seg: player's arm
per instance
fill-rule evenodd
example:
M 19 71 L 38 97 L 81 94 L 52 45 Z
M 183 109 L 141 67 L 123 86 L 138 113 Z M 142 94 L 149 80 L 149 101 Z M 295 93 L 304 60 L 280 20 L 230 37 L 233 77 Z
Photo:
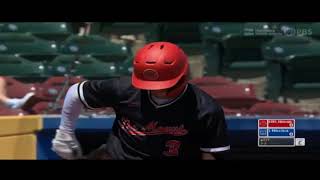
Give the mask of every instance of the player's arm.
M 202 159 L 205 160 L 212 160 L 223 159 L 223 158 L 230 149 L 229 141 L 228 140 L 227 127 L 223 110 L 219 105 L 214 111 L 208 113 L 203 117 L 202 122 L 203 122 L 202 127 L 204 128 L 202 132 L 201 145 Z
M 77 159 L 82 157 L 82 151 L 79 143 L 75 136 L 74 132 L 76 123 L 83 106 L 81 102 L 77 92 L 78 84 L 73 84 L 69 89 L 66 95 L 63 106 L 61 114 L 61 119 L 59 127 L 56 131 L 55 137 L 52 141 L 52 150 L 56 152 L 58 155 L 64 159 Z
M 72 85 L 69 89 L 66 95 L 63 106 L 61 116 L 61 120 L 59 128 L 57 129 L 55 137 L 52 142 L 52 150 L 56 152 L 59 156 L 65 159 L 78 159 L 82 157 L 82 151 L 79 143 L 76 138 L 75 133 L 75 129 L 78 118 L 83 107 L 91 109 L 99 108 L 104 107 L 112 107 L 116 103 L 117 97 L 117 87 L 118 83 L 117 79 L 109 79 L 111 80 L 92 81 L 88 81 L 82 82 L 78 84 Z

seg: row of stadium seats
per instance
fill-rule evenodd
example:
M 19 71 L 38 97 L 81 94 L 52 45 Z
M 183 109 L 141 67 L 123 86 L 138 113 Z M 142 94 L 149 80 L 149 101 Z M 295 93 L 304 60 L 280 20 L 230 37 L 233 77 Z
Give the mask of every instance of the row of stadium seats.
M 201 89 L 216 99 L 223 107 L 227 115 L 238 115 L 236 116 L 245 115 L 288 115 L 301 116 L 318 115 L 318 112 L 307 112 L 302 110 L 296 106 L 286 104 L 273 102 L 268 100 L 263 100 L 256 97 L 254 85 L 250 84 L 239 84 L 232 81 L 221 76 L 212 76 L 214 77 L 206 76 L 208 77 L 197 78 L 190 81 L 190 83 L 198 85 Z
M 97 35 L 80 36 L 76 35 L 72 35 L 69 37 L 58 46 L 54 41 L 49 41 L 37 38 L 35 36 L 23 33 L 0 33 L 0 54 L 16 54 L 20 56 L 25 57 L 33 61 L 50 61 L 56 56 L 60 54 L 85 55 L 89 54 L 95 57 L 99 57 L 101 60 L 110 62 L 113 61 L 121 61 L 127 59 L 130 54 L 126 46 L 110 42 L 109 40 L 101 36 Z
M 95 22 L 92 26 L 91 34 L 112 34 L 122 36 L 120 35 L 139 34 L 144 34 L 148 42 L 149 41 L 156 41 L 160 39 L 165 39 L 173 42 L 178 43 L 183 41 L 184 43 L 196 41 L 199 42 L 201 41 L 199 31 L 199 23 L 152 23 L 137 22 L 105 23 L 101 23 Z M 72 34 L 78 33 L 72 28 L 72 23 L 58 22 L 9 22 L 1 23 L 0 21 L 0 33 L 28 33 L 34 35 L 43 39 L 52 40 L 60 42 Z
M 7 22 L 0 22 L 0 33 L 26 33 L 31 34 L 42 39 L 53 41 L 60 42 L 64 40 L 69 36 L 75 33 L 73 31 L 70 23 L 60 22 Z
M 50 62 L 34 62 L 24 58 L 18 56 L 10 55 L 0 55 L 0 76 L 10 76 L 22 78 L 24 77 L 27 78 L 31 77 L 35 78 L 39 77 L 60 76 L 68 75 L 75 76 L 83 76 L 89 78 L 112 77 L 122 75 L 126 75 L 130 74 L 132 70 L 131 63 L 130 59 L 120 63 L 116 62 L 105 62 L 89 55 L 60 55 L 56 57 Z

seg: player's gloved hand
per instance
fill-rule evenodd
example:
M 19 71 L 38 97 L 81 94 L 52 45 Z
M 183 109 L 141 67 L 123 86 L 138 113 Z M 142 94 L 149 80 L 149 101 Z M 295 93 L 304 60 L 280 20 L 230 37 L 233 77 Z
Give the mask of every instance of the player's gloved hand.
M 74 133 L 66 132 L 60 129 L 59 128 L 56 132 L 55 138 L 52 141 L 52 150 L 58 154 L 61 158 L 69 160 L 73 160 L 82 158 L 82 150 L 80 145 L 77 139 L 76 138 Z

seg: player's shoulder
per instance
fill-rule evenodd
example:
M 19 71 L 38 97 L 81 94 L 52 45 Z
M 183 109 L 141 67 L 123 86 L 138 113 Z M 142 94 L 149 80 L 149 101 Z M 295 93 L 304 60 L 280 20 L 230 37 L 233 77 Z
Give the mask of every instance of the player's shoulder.
M 137 89 L 133 87 L 131 81 L 132 81 L 131 77 L 127 76 L 122 76 L 114 78 L 113 77 L 114 84 L 117 88 L 118 93 L 124 95 L 129 95 L 136 92 L 137 90 Z
M 133 87 L 131 81 L 132 81 L 131 77 L 127 76 L 121 76 L 117 78 L 117 80 L 119 84 L 120 87 L 124 89 L 132 89 Z
M 114 91 L 119 95 L 124 95 L 138 90 L 132 86 L 131 79 L 131 78 L 127 76 L 121 76 L 117 77 L 113 77 L 105 79 L 97 80 L 89 80 L 84 82 L 87 82 L 85 86 L 89 87 L 90 89 L 102 92 L 107 92 Z
M 89 80 L 85 81 L 88 82 L 92 84 L 101 86 L 103 88 L 113 88 L 128 89 L 132 87 L 131 84 L 131 78 L 127 76 L 121 76 L 117 77 L 112 77 L 104 79 L 96 80 Z
M 218 103 L 216 99 L 208 94 L 197 86 L 193 84 L 189 84 L 189 85 L 193 91 L 195 95 L 197 102 L 198 110 L 202 113 L 213 113 L 218 112 L 222 110 L 222 106 Z

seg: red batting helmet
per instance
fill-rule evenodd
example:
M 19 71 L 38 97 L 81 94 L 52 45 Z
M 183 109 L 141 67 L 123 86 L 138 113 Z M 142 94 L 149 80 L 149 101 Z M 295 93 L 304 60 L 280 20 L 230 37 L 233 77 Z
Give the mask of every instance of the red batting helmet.
M 188 68 L 188 60 L 186 54 L 177 45 L 167 42 L 154 42 L 146 45 L 138 51 L 134 59 L 133 63 L 133 67 L 132 82 L 133 86 L 139 89 L 152 90 L 158 90 L 171 88 L 179 83 L 179 85 L 185 85 L 187 80 Z M 181 79 L 186 82 L 181 83 Z

